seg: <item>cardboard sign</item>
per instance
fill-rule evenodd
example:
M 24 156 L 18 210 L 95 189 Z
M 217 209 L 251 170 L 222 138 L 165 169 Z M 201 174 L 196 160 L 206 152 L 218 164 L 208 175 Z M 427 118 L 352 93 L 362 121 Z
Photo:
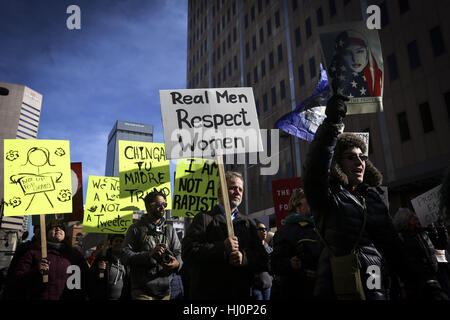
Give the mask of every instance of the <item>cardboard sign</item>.
M 372 30 L 368 29 L 365 23 L 363 21 L 318 27 L 318 30 L 321 46 L 329 80 L 333 92 L 344 95 L 351 99 L 347 103 L 347 114 L 374 113 L 372 112 L 383 111 L 382 101 L 383 91 L 383 62 L 380 42 L 377 30 Z
M 220 184 L 218 170 L 218 164 L 213 160 L 194 158 L 188 159 L 179 159 L 177 162 L 176 172 L 174 185 L 173 206 L 171 214 L 175 216 L 193 217 L 201 211 L 206 212 L 213 208 L 214 205 L 218 203 L 218 196 L 217 192 Z
M 275 179 L 271 181 L 272 185 L 272 193 L 275 212 L 276 218 L 276 223 L 278 229 L 283 225 L 283 221 L 289 213 L 288 206 L 289 201 L 294 191 L 302 187 L 301 178 L 295 177 L 296 178 L 280 179 Z
M 439 196 L 441 185 L 436 187 L 415 198 L 411 200 L 414 210 L 422 226 L 425 227 L 434 222 L 438 220 L 439 212 L 439 204 L 440 194 Z
M 167 209 L 171 209 L 172 205 L 171 197 L 170 170 L 170 161 L 166 159 L 166 153 L 164 143 L 154 143 L 134 141 L 125 141 L 119 140 L 119 166 L 121 211 L 145 211 L 144 197 L 155 188 L 159 191 L 166 195 L 166 200 L 168 204 Z
M 84 215 L 83 224 L 83 232 L 96 233 L 113 233 L 124 234 L 133 222 L 133 212 L 128 212 L 120 211 L 120 195 L 119 178 L 115 177 L 89 176 L 85 207 L 86 210 Z
M 222 153 L 222 155 L 264 151 L 259 129 L 259 125 L 252 88 L 220 88 L 216 89 L 198 89 L 160 90 L 161 113 L 164 131 L 164 139 L 167 151 L 167 159 L 189 158 L 195 157 L 202 158 L 210 158 Z
M 5 216 L 12 216 L 46 214 L 59 214 L 72 212 L 72 188 L 70 162 L 70 152 L 69 141 L 62 140 L 16 139 L 4 139 L 4 178 Z

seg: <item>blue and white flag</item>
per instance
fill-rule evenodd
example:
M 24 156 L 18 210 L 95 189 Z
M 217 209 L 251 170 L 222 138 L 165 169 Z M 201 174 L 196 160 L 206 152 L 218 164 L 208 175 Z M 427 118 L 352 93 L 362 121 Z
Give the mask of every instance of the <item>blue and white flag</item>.
M 318 127 L 323 121 L 326 118 L 325 111 L 327 101 L 331 94 L 331 90 L 328 82 L 328 78 L 326 72 L 323 68 L 322 64 L 320 64 L 320 68 L 321 76 L 317 88 L 313 94 L 298 105 L 295 110 L 281 117 L 275 124 L 276 127 L 286 132 L 299 138 L 311 142 Z

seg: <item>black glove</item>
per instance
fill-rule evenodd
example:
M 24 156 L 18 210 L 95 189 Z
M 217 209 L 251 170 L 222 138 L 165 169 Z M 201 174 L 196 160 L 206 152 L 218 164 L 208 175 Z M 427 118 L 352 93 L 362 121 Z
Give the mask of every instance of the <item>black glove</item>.
M 327 105 L 325 112 L 326 115 L 329 122 L 337 124 L 338 123 L 342 123 L 343 119 L 346 116 L 347 108 L 345 101 L 349 101 L 349 98 L 345 96 L 337 94 L 335 94 L 328 100 Z

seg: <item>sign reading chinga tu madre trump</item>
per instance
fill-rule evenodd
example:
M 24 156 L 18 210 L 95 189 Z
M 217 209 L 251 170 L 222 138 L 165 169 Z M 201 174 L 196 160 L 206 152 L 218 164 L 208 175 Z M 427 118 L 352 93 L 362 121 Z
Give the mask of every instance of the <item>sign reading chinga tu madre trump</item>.
M 214 156 L 220 154 L 224 155 L 251 152 L 258 152 L 263 150 L 255 104 L 252 88 L 225 88 L 213 89 L 204 89 L 160 90 L 161 113 L 164 131 L 164 138 L 168 159 L 195 157 L 201 158 Z

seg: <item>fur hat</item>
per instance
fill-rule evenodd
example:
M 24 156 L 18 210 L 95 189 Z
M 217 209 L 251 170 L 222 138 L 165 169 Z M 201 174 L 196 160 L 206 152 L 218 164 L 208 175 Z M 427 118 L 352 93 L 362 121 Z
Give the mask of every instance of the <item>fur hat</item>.
M 363 139 L 356 135 L 351 133 L 343 133 L 338 136 L 338 140 L 335 147 L 330 172 L 331 170 L 331 176 L 337 179 L 344 187 L 349 184 L 347 175 L 343 171 L 342 167 L 339 163 L 345 150 L 355 147 L 360 148 L 363 154 L 367 151 L 366 145 Z M 373 187 L 381 185 L 382 179 L 382 175 L 371 162 L 370 160 L 367 160 L 363 179 L 363 182 Z
M 47 234 L 49 230 L 54 227 L 58 227 L 64 231 L 65 231 L 65 228 L 64 221 L 60 219 L 55 219 L 57 220 L 53 220 L 48 223 L 47 222 L 46 230 Z

